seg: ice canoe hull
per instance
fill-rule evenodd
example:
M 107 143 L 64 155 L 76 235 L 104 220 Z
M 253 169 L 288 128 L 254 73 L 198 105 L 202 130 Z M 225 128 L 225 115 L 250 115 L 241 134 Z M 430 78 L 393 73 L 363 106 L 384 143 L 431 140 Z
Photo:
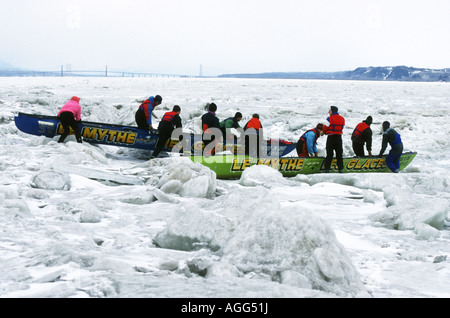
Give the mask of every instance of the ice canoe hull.
M 80 121 L 78 125 L 84 141 L 94 144 L 102 144 L 116 146 L 127 147 L 151 150 L 155 148 L 158 138 L 158 134 L 149 132 L 135 127 L 93 122 Z M 53 138 L 62 134 L 63 130 L 61 123 L 57 116 L 37 115 L 33 114 L 19 113 L 14 119 L 17 128 L 21 131 L 28 134 Z
M 253 158 L 246 156 L 223 155 L 225 156 L 212 156 L 208 157 L 198 156 L 189 156 L 193 162 L 198 162 L 214 171 L 218 179 L 237 179 L 241 177 L 243 171 L 247 168 L 256 165 L 267 165 L 281 172 L 284 177 L 293 177 L 299 174 L 310 174 L 325 173 L 324 165 L 325 157 L 301 158 L 297 157 L 267 158 Z M 344 166 L 343 173 L 387 173 L 392 171 L 386 165 L 386 155 L 379 157 L 348 157 L 344 158 Z M 408 152 L 402 154 L 400 162 L 400 171 L 408 166 L 416 156 L 417 152 Z M 331 166 L 330 173 L 339 173 L 336 163 L 336 159 L 334 158 Z

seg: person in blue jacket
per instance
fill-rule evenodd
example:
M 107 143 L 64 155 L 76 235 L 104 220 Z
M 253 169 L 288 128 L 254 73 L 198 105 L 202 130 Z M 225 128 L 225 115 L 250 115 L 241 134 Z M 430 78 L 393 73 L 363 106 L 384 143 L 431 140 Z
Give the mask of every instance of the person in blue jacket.
M 316 127 L 305 132 L 299 139 L 296 146 L 297 153 L 299 157 L 318 157 L 317 142 L 318 138 L 324 134 L 323 129 L 323 124 L 319 123 Z
M 403 145 L 400 134 L 396 132 L 393 128 L 390 128 L 390 124 L 388 121 L 384 121 L 382 125 L 383 137 L 382 142 L 382 146 L 380 151 L 379 156 L 383 155 L 387 147 L 388 142 L 391 147 L 389 154 L 386 160 L 387 165 L 393 173 L 398 173 L 400 166 L 400 161 L 401 155 L 403 151 Z
M 150 97 L 141 104 L 135 114 L 135 118 L 138 128 L 150 131 L 153 130 L 152 121 L 152 116 L 156 118 L 158 117 L 152 112 L 156 106 L 160 105 L 162 101 L 162 97 L 158 95 Z

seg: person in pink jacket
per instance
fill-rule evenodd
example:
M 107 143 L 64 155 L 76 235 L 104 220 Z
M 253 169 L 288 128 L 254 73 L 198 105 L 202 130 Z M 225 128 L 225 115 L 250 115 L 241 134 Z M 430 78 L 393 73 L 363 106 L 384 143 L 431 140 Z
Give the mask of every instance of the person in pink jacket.
M 59 143 L 62 143 L 69 134 L 70 132 L 70 126 L 75 133 L 76 139 L 78 143 L 82 143 L 81 134 L 77 123 L 81 121 L 81 107 L 79 103 L 80 99 L 79 97 L 73 96 L 70 101 L 69 101 L 62 107 L 57 116 L 60 120 L 64 130 L 63 134 L 60 136 Z

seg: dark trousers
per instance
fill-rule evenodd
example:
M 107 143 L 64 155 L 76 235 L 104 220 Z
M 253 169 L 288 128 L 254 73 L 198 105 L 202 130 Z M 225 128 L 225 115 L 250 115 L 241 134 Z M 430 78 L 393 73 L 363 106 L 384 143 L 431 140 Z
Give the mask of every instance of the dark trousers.
M 62 112 L 59 117 L 60 120 L 64 130 L 58 141 L 60 143 L 64 141 L 66 137 L 70 134 L 70 129 L 72 126 L 72 128 L 75 133 L 76 139 L 78 143 L 81 143 L 82 141 L 80 132 L 77 121 L 76 121 L 72 112 Z
M 260 147 L 260 135 L 258 134 L 253 134 L 251 135 L 246 135 L 245 138 L 245 154 L 251 157 L 254 157 L 259 158 L 261 154 Z
M 337 164 L 339 170 L 343 170 L 343 159 L 342 154 L 343 156 L 342 136 L 340 135 L 328 135 L 326 145 L 326 151 L 327 153 L 325 161 L 325 170 L 330 170 L 331 164 L 333 157 L 334 151 L 336 154 Z
M 155 147 L 155 149 L 152 155 L 152 158 L 156 158 L 160 153 L 164 147 L 166 143 L 171 137 L 173 131 L 173 127 L 169 126 L 161 126 L 158 128 L 159 132 L 159 138 Z
M 296 145 L 296 150 L 299 157 L 309 157 L 309 152 L 308 154 L 307 146 L 306 142 L 305 142 L 301 139 L 300 138 Z
M 148 131 L 150 128 L 148 124 L 147 125 L 147 120 L 145 116 L 145 114 L 143 110 L 138 109 L 135 114 L 135 120 L 138 127 L 138 128 L 143 129 Z
M 217 141 L 215 140 L 215 136 L 213 136 L 212 135 L 211 140 L 203 139 L 204 149 L 211 143 L 213 143 L 217 144 Z M 216 148 L 213 148 L 213 149 L 205 151 L 204 155 L 215 155 L 215 152 Z
M 353 141 L 352 144 L 353 151 L 354 151 L 356 156 L 360 157 L 364 157 L 365 156 L 364 151 L 364 144 L 361 144 L 363 143 Z
M 217 143 L 218 145 L 218 140 L 216 140 L 215 135 L 214 135 L 210 133 L 206 133 L 207 136 L 205 136 L 205 131 L 202 136 L 203 143 L 204 147 L 203 148 L 204 156 L 214 156 L 216 151 Z M 212 143 L 214 143 L 214 148 L 213 148 L 210 150 L 205 150 L 208 145 Z M 207 139 L 207 138 L 211 138 L 212 139 Z

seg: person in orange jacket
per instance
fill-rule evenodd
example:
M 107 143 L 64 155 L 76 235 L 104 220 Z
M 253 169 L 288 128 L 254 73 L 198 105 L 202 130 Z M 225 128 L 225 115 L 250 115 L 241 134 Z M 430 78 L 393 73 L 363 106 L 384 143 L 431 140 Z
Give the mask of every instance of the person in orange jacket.
M 168 141 L 171 137 L 173 131 L 177 128 L 182 128 L 182 121 L 180 115 L 181 111 L 181 107 L 178 105 L 174 105 L 171 112 L 166 112 L 159 123 L 158 129 L 159 133 L 159 137 L 153 153 L 152 154 L 151 159 L 158 157 L 158 156 Z
M 261 134 L 262 125 L 259 118 L 259 114 L 254 113 L 256 114 L 253 114 L 251 119 L 246 123 L 244 127 L 245 137 L 245 153 L 246 155 L 250 155 L 258 157 L 260 156 L 260 138 L 262 138 L 262 132 Z M 252 151 L 251 153 L 250 151 L 250 139 L 251 139 L 250 135 L 256 135 L 256 154 Z
M 142 103 L 139 107 L 135 114 L 135 120 L 138 126 L 138 128 L 143 129 L 149 131 L 153 130 L 152 121 L 152 116 L 157 118 L 153 111 L 156 106 L 160 105 L 162 101 L 162 97 L 159 95 L 151 96 Z
M 324 132 L 327 136 L 326 149 L 327 154 L 325 160 L 325 172 L 329 172 L 334 152 L 336 152 L 336 156 L 338 168 L 339 172 L 342 173 L 344 168 L 343 163 L 343 148 L 342 137 L 343 131 L 345 124 L 345 120 L 343 116 L 339 115 L 338 111 L 338 107 L 332 105 L 329 110 L 329 115 L 330 115 L 327 119 L 329 126 L 324 126 Z
M 356 156 L 365 157 L 364 150 L 364 145 L 365 143 L 369 156 L 372 156 L 372 131 L 370 127 L 373 120 L 371 116 L 368 116 L 367 118 L 356 126 L 353 132 L 351 137 L 353 150 Z

